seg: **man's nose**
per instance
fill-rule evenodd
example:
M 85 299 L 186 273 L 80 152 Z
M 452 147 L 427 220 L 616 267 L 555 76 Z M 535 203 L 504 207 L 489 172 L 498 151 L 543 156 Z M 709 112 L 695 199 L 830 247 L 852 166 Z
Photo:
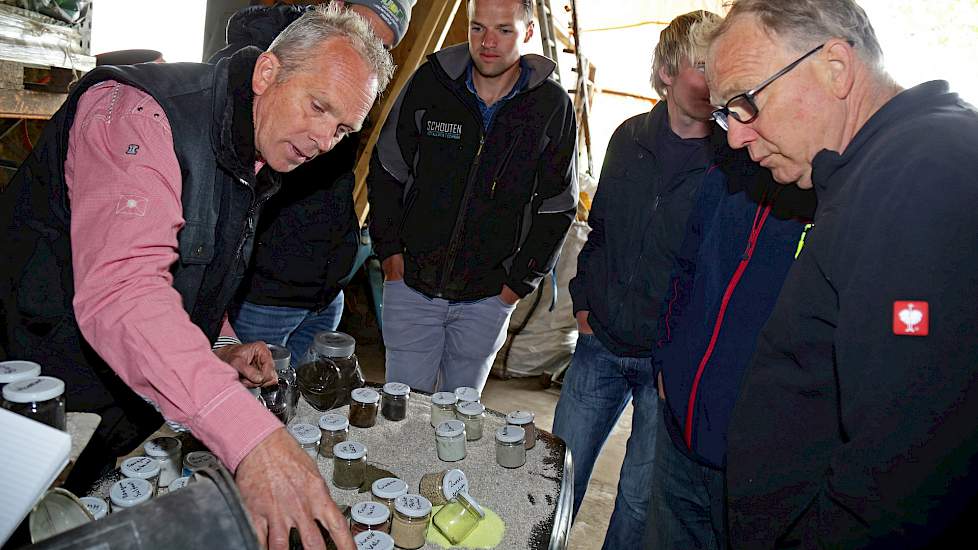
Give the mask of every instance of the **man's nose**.
M 331 125 L 329 127 L 323 128 L 318 132 L 314 132 L 309 136 L 314 143 L 316 148 L 319 153 L 326 153 L 334 147 L 336 141 L 334 137 L 336 132 L 335 126 Z
M 494 32 L 486 31 L 483 37 L 481 45 L 485 48 L 492 48 L 496 47 L 497 43 L 497 39 Z
M 730 146 L 734 149 L 739 149 L 748 145 L 756 139 L 757 134 L 750 125 L 742 123 L 731 116 L 727 118 L 728 124 L 727 139 Z

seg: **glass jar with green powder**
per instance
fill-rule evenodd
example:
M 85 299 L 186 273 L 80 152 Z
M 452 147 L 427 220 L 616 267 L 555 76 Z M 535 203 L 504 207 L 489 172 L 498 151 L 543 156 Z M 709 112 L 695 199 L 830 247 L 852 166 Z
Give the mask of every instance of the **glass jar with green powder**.
M 460 544 L 468 535 L 472 533 L 486 515 L 479 504 L 467 492 L 461 492 L 456 497 L 437 512 L 433 518 L 433 523 L 444 536 L 454 545 Z

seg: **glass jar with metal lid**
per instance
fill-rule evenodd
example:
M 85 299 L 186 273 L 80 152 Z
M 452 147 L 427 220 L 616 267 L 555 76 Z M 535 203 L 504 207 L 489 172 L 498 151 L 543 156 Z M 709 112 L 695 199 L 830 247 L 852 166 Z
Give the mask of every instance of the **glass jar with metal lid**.
M 461 492 L 468 492 L 469 488 L 469 483 L 467 478 L 463 471 L 458 469 L 451 469 L 440 472 L 435 472 L 423 475 L 420 481 L 419 490 L 420 494 L 430 501 L 435 506 L 443 505 L 453 499 Z
M 349 421 L 351 425 L 360 428 L 369 428 L 375 425 L 379 408 L 380 395 L 375 390 L 368 388 L 358 388 L 351 392 L 352 401 L 350 405 L 349 414 Z
M 507 414 L 507 424 L 523 428 L 525 431 L 525 446 L 527 450 L 532 449 L 535 445 L 537 437 L 537 431 L 534 420 L 535 416 L 532 411 L 522 410 L 517 410 Z
M 466 455 L 465 430 L 465 425 L 462 421 L 456 420 L 451 420 L 441 423 L 436 430 L 436 449 L 439 460 L 446 462 L 454 462 L 464 459 Z
M 154 459 L 158 462 L 160 468 L 159 487 L 168 487 L 173 480 L 181 476 L 182 472 L 182 445 L 179 439 L 172 437 L 158 437 L 149 441 L 144 444 L 144 450 L 147 456 Z
M 339 489 L 355 489 L 360 487 L 366 479 L 366 459 L 367 447 L 361 443 L 352 441 L 348 441 L 336 445 L 333 450 L 334 458 L 333 483 Z
M 8 384 L 13 383 L 30 378 L 34 378 L 41 375 L 41 366 L 35 362 L 18 360 L 13 360 L 9 361 L 4 361 L 0 362 L 0 390 Z
M 291 353 L 286 347 L 272 344 L 267 344 L 268 349 L 271 354 L 279 383 L 273 386 L 264 387 L 260 389 L 260 398 L 268 410 L 274 414 L 284 425 L 291 421 L 295 414 L 300 393 L 298 386 L 297 374 L 291 363 Z
M 395 550 L 395 545 L 394 540 L 389 534 L 378 531 L 365 531 L 355 536 L 354 540 L 357 546 L 357 550 Z
M 397 547 L 407 550 L 412 550 L 422 547 L 426 541 L 426 537 L 432 506 L 426 498 L 420 495 L 407 494 L 398 497 L 395 501 L 395 512 L 392 522 L 391 533 Z
M 306 359 L 307 362 L 325 359 L 330 361 L 337 367 L 339 374 L 337 401 L 328 408 L 333 408 L 345 405 L 349 402 L 350 391 L 365 386 L 365 380 L 355 352 L 356 342 L 352 336 L 341 332 L 333 331 L 318 332 L 314 337 Z
M 496 458 L 499 465 L 506 468 L 518 468 L 524 465 L 526 461 L 525 434 L 525 429 L 516 426 L 506 425 L 496 430 L 495 438 L 496 440 Z
M 348 440 L 349 432 L 349 422 L 347 418 L 339 414 L 331 413 L 320 415 L 319 424 L 321 435 L 319 450 L 319 455 L 325 458 L 333 458 L 333 449 L 335 445 L 344 442 Z
M 456 419 L 455 410 L 455 406 L 458 400 L 455 394 L 451 392 L 438 392 L 431 395 L 430 416 L 430 425 L 435 428 L 444 421 Z
M 473 441 L 481 439 L 483 434 L 483 427 L 485 412 L 485 406 L 479 402 L 460 401 L 456 406 L 456 413 L 457 419 L 465 423 L 466 441 Z
M 443 507 L 434 516 L 432 522 L 445 537 L 454 545 L 460 544 L 468 535 L 472 533 L 485 516 L 483 509 L 469 494 L 461 491 L 458 496 Z
M 152 490 L 151 496 L 155 496 L 158 490 L 160 473 L 161 470 L 158 462 L 150 457 L 142 456 L 140 457 L 134 457 L 124 460 L 120 467 L 120 471 L 124 477 L 134 479 L 143 479 L 150 483 Z
M 301 447 L 311 458 L 316 459 L 319 451 L 321 432 L 318 427 L 307 423 L 295 423 L 288 427 L 290 434 L 294 437 Z
M 476 402 L 481 400 L 481 394 L 479 390 L 473 387 L 467 387 L 463 386 L 455 389 L 454 392 L 459 402 Z
M 390 522 L 391 512 L 384 504 L 371 501 L 366 501 L 353 505 L 350 510 L 351 518 L 351 529 L 353 536 L 362 532 L 372 530 L 390 533 Z
M 395 382 L 391 382 L 384 385 L 382 398 L 381 411 L 385 418 L 392 421 L 400 421 L 405 419 L 407 415 L 408 402 L 410 397 L 411 388 L 406 384 Z
M 92 515 L 95 520 L 105 518 L 109 511 L 108 503 L 100 497 L 81 497 L 79 500 L 81 501 Z
M 57 378 L 46 376 L 32 377 L 8 384 L 2 389 L 3 399 L 3 408 L 15 413 L 66 432 L 66 408 L 64 396 L 65 387 L 64 382 Z
M 206 468 L 217 468 L 221 465 L 216 456 L 209 452 L 205 451 L 194 451 L 186 454 L 183 460 L 183 468 L 182 472 L 183 476 L 191 476 L 199 470 Z
M 387 506 L 392 516 L 394 512 L 394 501 L 397 497 L 407 493 L 408 488 L 405 482 L 397 478 L 391 477 L 377 479 L 371 486 L 372 499 L 377 502 Z
M 152 488 L 150 483 L 146 479 L 126 478 L 113 484 L 110 490 L 110 498 L 112 505 L 112 511 L 117 512 L 121 510 L 131 508 L 150 500 L 152 496 Z

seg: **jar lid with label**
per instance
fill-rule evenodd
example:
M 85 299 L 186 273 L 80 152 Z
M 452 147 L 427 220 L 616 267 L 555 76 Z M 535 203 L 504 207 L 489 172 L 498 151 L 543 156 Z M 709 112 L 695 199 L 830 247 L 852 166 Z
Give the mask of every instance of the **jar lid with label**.
M 96 497 L 83 497 L 79 499 L 85 506 L 92 515 L 95 520 L 103 519 L 107 515 L 109 510 L 108 505 L 102 498 Z
M 333 413 L 322 414 L 319 420 L 319 427 L 323 430 L 330 431 L 332 432 L 345 430 L 349 428 L 349 421 L 345 416 Z
M 149 441 L 144 444 L 144 450 L 147 456 L 165 458 L 170 456 L 181 449 L 182 445 L 179 439 L 172 437 L 158 437 Z
M 412 494 L 400 495 L 395 500 L 395 508 L 397 512 L 405 516 L 413 518 L 420 518 L 430 514 L 432 507 L 430 501 L 421 495 Z
M 65 387 L 64 382 L 57 378 L 46 376 L 37 376 L 37 377 L 25 379 L 7 385 L 3 387 L 3 398 L 8 401 L 16 403 L 30 403 L 46 401 L 60 397 L 64 392 Z
M 517 410 L 508 414 L 506 418 L 508 423 L 513 425 L 520 426 L 528 424 L 533 422 L 535 417 L 534 412 L 522 410 Z
M 461 401 L 456 406 L 456 411 L 464 415 L 471 416 L 475 416 L 483 414 L 485 411 L 485 406 L 477 401 Z
M 131 478 L 127 478 L 114 483 L 110 490 L 110 498 L 113 505 L 123 508 L 129 508 L 148 501 L 152 495 L 152 487 L 150 483 L 144 479 Z
M 444 406 L 453 405 L 457 403 L 458 399 L 454 393 L 450 392 L 437 392 L 431 396 L 431 402 L 437 405 Z
M 185 468 L 195 471 L 206 467 L 215 468 L 219 465 L 219 461 L 217 460 L 216 456 L 209 452 L 205 451 L 194 451 L 185 455 L 183 463 L 184 463 Z
M 353 506 L 350 511 L 353 521 L 369 526 L 374 526 L 383 524 L 389 519 L 390 511 L 387 505 L 375 502 L 368 502 L 361 502 Z
M 380 396 L 378 392 L 369 388 L 358 388 L 351 391 L 351 396 L 354 401 L 365 404 L 373 404 L 379 402 Z
M 458 469 L 451 469 L 446 472 L 442 480 L 442 492 L 446 500 L 453 500 L 459 493 L 468 492 L 469 487 L 469 483 L 466 476 L 462 470 Z
M 456 420 L 450 420 L 440 423 L 436 430 L 436 436 L 441 437 L 452 438 L 464 435 L 465 425 L 462 421 Z
M 335 444 L 333 451 L 335 457 L 345 460 L 358 460 L 365 457 L 367 450 L 365 445 L 361 443 L 353 441 L 348 441 L 346 442 Z
M 473 387 L 466 387 L 462 386 L 464 387 L 459 387 L 454 390 L 455 395 L 460 402 L 465 401 L 479 401 L 481 397 L 480 391 Z
M 495 437 L 500 443 L 517 443 L 525 440 L 525 429 L 515 426 L 508 425 L 497 429 Z
M 389 535 L 381 531 L 370 530 L 359 533 L 354 538 L 358 550 L 395 550 L 395 544 L 393 538 Z
M 320 439 L 322 434 L 317 427 L 307 423 L 297 423 L 292 425 L 288 428 L 293 437 L 302 445 L 307 445 L 317 443 Z
M 408 487 L 406 483 L 398 478 L 390 477 L 379 479 L 372 484 L 371 489 L 373 494 L 379 498 L 390 500 L 407 493 Z
M 185 487 L 192 482 L 193 478 L 189 476 L 184 477 L 180 477 L 173 480 L 168 487 L 168 491 L 171 492 Z
M 121 473 L 127 478 L 148 479 L 156 477 L 160 472 L 159 462 L 153 458 L 144 456 L 140 457 L 134 457 L 124 460 L 120 468 Z
M 383 392 L 388 395 L 395 396 L 403 396 L 409 394 L 411 390 L 410 386 L 406 384 L 395 382 L 386 383 L 383 387 Z
M 0 384 L 11 384 L 26 379 L 40 376 L 41 372 L 41 366 L 35 362 L 19 360 L 12 360 L 0 362 Z
M 321 355 L 330 358 L 343 358 L 348 357 L 354 354 L 356 346 L 356 342 L 353 337 L 345 333 L 334 331 L 324 331 L 318 333 L 314 336 L 313 349 Z

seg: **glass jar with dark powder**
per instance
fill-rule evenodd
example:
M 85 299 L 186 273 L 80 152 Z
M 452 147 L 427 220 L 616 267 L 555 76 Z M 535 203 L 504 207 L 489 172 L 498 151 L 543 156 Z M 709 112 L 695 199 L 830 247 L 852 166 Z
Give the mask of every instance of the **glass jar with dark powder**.
M 381 412 L 386 419 L 393 421 L 400 421 L 405 419 L 407 415 L 408 402 L 411 390 L 409 386 L 403 383 L 391 382 L 383 385 L 383 392 L 381 408 Z
M 351 425 L 360 428 L 369 428 L 375 425 L 379 408 L 380 395 L 375 390 L 368 388 L 358 388 L 351 392 L 352 399 L 349 410 L 349 421 Z

